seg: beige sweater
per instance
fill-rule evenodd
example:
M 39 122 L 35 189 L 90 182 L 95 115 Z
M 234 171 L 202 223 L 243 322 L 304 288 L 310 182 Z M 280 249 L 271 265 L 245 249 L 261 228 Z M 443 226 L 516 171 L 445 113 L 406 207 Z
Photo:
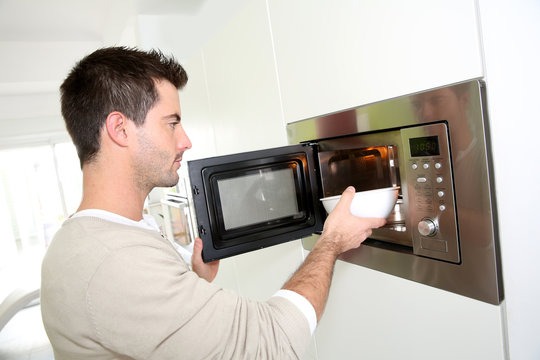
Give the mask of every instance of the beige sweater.
M 274 297 L 266 302 L 251 301 L 203 280 L 191 271 L 169 242 L 157 232 L 115 223 L 92 217 L 81 217 L 67 220 L 54 238 L 43 261 L 42 272 L 41 305 L 44 325 L 53 347 L 56 360 L 73 359 L 280 359 L 300 358 L 309 343 L 310 333 L 306 318 L 294 305 L 284 298 Z

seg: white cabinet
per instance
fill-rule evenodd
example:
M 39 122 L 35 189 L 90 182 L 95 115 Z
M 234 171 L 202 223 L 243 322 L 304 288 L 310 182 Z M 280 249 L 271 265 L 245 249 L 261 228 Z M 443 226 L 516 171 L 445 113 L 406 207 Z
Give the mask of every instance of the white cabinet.
M 324 0 L 268 0 L 274 45 L 285 119 L 290 122 L 431 88 L 483 76 L 480 41 L 474 0 L 416 0 L 406 1 L 384 0 L 342 0 L 335 2 Z
M 203 65 L 204 74 L 197 70 L 196 75 L 203 75 L 208 99 L 207 111 L 199 111 L 200 118 L 211 128 L 214 136 L 209 142 L 214 142 L 216 154 L 220 155 L 287 145 L 286 131 L 281 110 L 278 84 L 275 70 L 273 51 L 265 2 L 260 0 L 252 2 L 242 11 L 214 38 L 203 47 L 201 57 L 194 62 Z M 222 260 L 216 283 L 228 289 L 236 290 L 239 294 L 255 300 L 265 300 L 278 291 L 302 262 L 303 256 L 300 240 L 287 243 Z M 315 348 L 313 342 L 304 359 L 315 359 Z M 202 79 L 191 76 L 190 82 L 199 82 L 192 88 L 200 88 Z M 191 95 L 187 95 L 185 108 Z M 204 104 L 200 102 L 199 109 L 204 108 Z M 194 69 L 198 69 L 198 64 L 193 64 Z
M 325 312 L 317 329 L 315 335 L 319 360 L 338 359 L 371 359 L 386 360 L 401 359 L 432 360 L 450 360 L 457 359 L 476 360 L 481 359 L 500 360 L 504 359 L 504 354 L 501 324 L 501 308 L 495 306 L 362 267 L 339 261 L 336 265 L 332 287 Z
M 190 84 L 207 95 L 198 105 L 197 118 L 212 136 L 217 155 L 286 145 L 285 123 L 414 92 L 484 76 L 475 0 L 414 0 L 408 1 L 370 0 L 366 1 L 344 0 L 333 2 L 318 0 L 258 0 L 250 2 L 205 46 L 193 62 L 194 75 L 190 75 Z M 316 349 L 313 344 L 304 359 L 431 359 L 435 358 L 504 359 L 501 308 L 364 268 L 338 261 L 326 311 L 315 335 Z M 219 283 L 254 299 L 263 299 L 271 295 L 301 263 L 303 253 L 296 241 L 223 260 Z M 186 128 L 193 109 L 189 109 L 185 97 Z M 206 146 L 194 142 L 193 154 L 198 146 Z
M 213 137 L 205 140 L 199 138 L 198 143 L 194 141 L 192 152 L 200 155 L 199 146 L 214 145 L 216 155 L 221 155 L 287 145 L 286 132 L 282 112 L 265 0 L 257 0 L 249 3 L 234 19 L 203 47 L 201 54 L 190 61 L 187 67 L 194 70 L 190 77 L 186 94 L 182 97 L 186 126 L 193 120 L 200 121 L 195 127 L 205 130 L 198 133 L 213 133 Z M 220 271 L 215 281 L 222 286 L 255 300 L 266 300 L 282 286 L 303 261 L 303 254 L 299 240 L 221 260 Z M 314 359 L 315 349 L 313 343 L 304 359 Z M 195 99 L 195 96 L 204 97 L 204 101 Z M 202 87 L 206 87 L 206 97 L 202 91 Z
M 285 121 L 290 122 L 432 88 L 484 76 L 479 28 L 474 0 L 440 1 L 327 1 L 301 0 L 295 1 L 267 0 Z M 374 271 L 338 261 L 328 304 L 315 336 L 318 360 L 356 358 L 379 359 L 413 358 L 418 359 L 504 359 L 503 322 L 501 308 Z
M 182 120 L 182 124 L 193 145 L 191 149 L 184 153 L 183 159 L 187 161 L 193 159 L 213 156 L 217 155 L 211 116 L 210 111 L 203 58 L 201 52 L 184 65 L 189 79 L 184 89 L 179 92 Z M 183 163 L 181 170 L 187 173 L 187 167 Z
M 247 6 L 215 37 L 203 47 L 201 54 L 187 63 L 186 68 L 192 71 L 185 94 L 181 94 L 183 113 L 186 128 L 191 127 L 190 122 L 197 121 L 197 129 L 207 129 L 197 134 L 213 134 L 213 138 L 193 140 L 193 149 L 185 154 L 196 153 L 198 157 L 204 157 L 196 148 L 214 144 L 216 155 L 220 155 L 287 145 L 285 125 L 282 119 L 280 101 L 267 13 L 264 1 L 254 1 Z M 223 286 L 234 290 L 253 299 L 266 299 L 279 289 L 304 259 L 299 241 L 289 243 L 222 260 L 220 272 L 216 281 Z
M 210 111 L 215 134 L 216 149 L 220 155 L 231 153 L 286 145 L 286 133 L 281 114 L 280 100 L 274 64 L 274 59 L 266 9 L 264 1 L 256 1 L 250 3 L 214 38 L 204 46 L 203 53 L 206 72 Z

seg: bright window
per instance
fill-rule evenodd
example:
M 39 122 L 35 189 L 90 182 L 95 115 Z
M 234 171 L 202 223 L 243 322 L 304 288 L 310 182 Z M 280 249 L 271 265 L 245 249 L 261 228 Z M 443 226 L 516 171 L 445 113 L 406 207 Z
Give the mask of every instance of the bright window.
M 1 280 L 6 281 L 5 276 L 9 273 L 9 282 L 20 281 L 17 277 L 38 275 L 42 257 L 54 234 L 68 216 L 76 210 L 80 201 L 82 188 L 82 175 L 74 146 L 70 143 L 59 144 L 0 151 L 0 271 L 3 275 Z M 17 269 L 15 276 L 13 276 L 13 269 Z

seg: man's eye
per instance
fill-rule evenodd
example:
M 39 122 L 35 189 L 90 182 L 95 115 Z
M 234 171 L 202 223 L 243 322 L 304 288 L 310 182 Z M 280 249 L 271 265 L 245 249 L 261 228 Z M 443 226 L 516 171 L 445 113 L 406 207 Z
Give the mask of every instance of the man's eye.
M 173 129 L 180 123 L 178 122 L 173 122 L 169 123 L 169 126 Z

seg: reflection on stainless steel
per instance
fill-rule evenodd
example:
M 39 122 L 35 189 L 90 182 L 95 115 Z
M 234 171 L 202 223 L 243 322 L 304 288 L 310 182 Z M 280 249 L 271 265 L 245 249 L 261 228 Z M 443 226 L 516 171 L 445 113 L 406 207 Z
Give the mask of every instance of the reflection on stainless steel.
M 403 203 L 403 199 L 398 199 L 391 214 L 387 219 L 387 225 L 396 226 L 405 224 L 405 216 Z
M 349 184 L 361 190 L 397 185 L 401 187 L 399 200 L 385 227 L 373 231 L 372 237 L 361 247 L 342 255 L 341 260 L 371 268 L 494 304 L 499 304 L 503 297 L 503 292 L 497 240 L 493 185 L 490 176 L 487 119 L 483 102 L 485 87 L 480 80 L 424 92 L 289 124 L 287 129 L 291 143 L 317 140 L 323 192 L 327 196 L 339 194 Z M 317 133 L 318 139 L 309 139 L 305 129 L 311 129 L 310 133 Z M 313 241 L 304 240 L 306 248 Z

